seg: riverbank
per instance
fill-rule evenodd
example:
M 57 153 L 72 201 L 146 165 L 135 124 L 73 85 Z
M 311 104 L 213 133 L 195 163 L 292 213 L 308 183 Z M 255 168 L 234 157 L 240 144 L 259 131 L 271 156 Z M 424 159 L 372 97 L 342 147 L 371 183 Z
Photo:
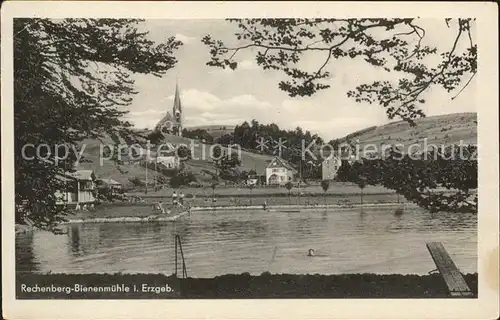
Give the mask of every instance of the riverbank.
M 145 217 L 138 216 L 134 217 L 100 217 L 88 218 L 90 217 L 79 219 L 71 219 L 61 224 L 82 223 L 112 223 L 135 222 L 171 222 L 176 221 L 188 215 L 188 211 L 177 214 L 157 215 L 149 215 Z
M 426 275 L 401 275 L 395 274 L 387 275 L 365 274 L 321 275 L 306 275 L 272 274 L 266 272 L 258 276 L 252 276 L 247 273 L 233 275 L 229 274 L 212 278 L 193 278 L 181 279 L 160 274 L 50 274 L 16 273 L 16 299 L 22 299 L 211 299 L 322 298 L 448 298 L 446 286 L 440 274 Z M 64 292 L 64 289 L 48 289 L 56 292 L 28 292 L 28 288 L 44 287 L 55 288 L 73 287 L 83 285 L 78 292 Z M 477 299 L 477 273 L 463 276 Z M 100 288 L 101 292 L 89 292 L 89 287 Z
M 189 216 L 189 212 L 186 210 L 179 209 L 166 215 L 157 214 L 152 210 L 150 205 L 141 204 L 125 206 L 121 204 L 106 204 L 101 207 L 106 210 L 98 210 L 90 211 L 77 211 L 67 217 L 67 221 L 60 224 L 87 223 L 114 223 L 137 222 L 172 222 Z M 402 207 L 413 206 L 415 205 L 410 203 L 386 202 L 368 203 L 360 204 L 347 202 L 343 204 L 330 204 L 276 205 L 266 207 L 266 211 L 270 213 L 277 212 L 285 212 L 305 210 L 318 210 L 322 209 L 327 210 L 353 208 L 358 208 L 360 209 L 374 207 L 386 207 L 390 210 L 395 210 Z M 262 205 L 248 205 L 244 206 L 226 205 L 224 206 L 218 205 L 191 206 L 191 212 L 235 211 L 256 210 L 262 211 L 264 209 Z M 27 225 L 15 224 L 15 235 L 19 234 L 36 231 L 34 227 Z
M 370 203 L 358 204 L 354 203 L 336 204 L 322 204 L 284 205 L 280 205 L 266 206 L 265 210 L 269 212 L 284 211 L 292 210 L 295 211 L 306 210 L 329 209 L 359 208 L 382 207 L 393 207 L 394 209 L 407 206 L 416 206 L 413 204 L 409 204 L 393 202 L 379 202 L 377 203 Z M 264 210 L 264 205 L 248 205 L 246 206 L 210 206 L 192 207 L 191 210 L 192 212 L 199 211 L 219 211 L 242 210 Z
M 74 216 L 69 216 L 68 221 L 64 224 L 75 223 L 95 223 L 124 222 L 161 222 L 176 221 L 189 216 L 189 211 L 178 208 L 176 213 L 166 215 L 154 214 L 149 206 L 141 206 L 137 205 L 126 208 L 122 206 L 117 206 L 114 211 L 112 206 L 107 206 L 107 210 L 97 211 L 82 211 L 76 212 Z M 358 208 L 361 210 L 372 207 L 386 207 L 390 210 L 394 210 L 408 206 L 415 206 L 412 204 L 406 204 L 391 202 L 384 203 L 346 204 L 335 204 L 323 205 L 319 204 L 299 205 L 275 205 L 266 207 L 266 211 L 271 214 L 274 212 L 295 212 L 303 210 L 328 210 L 354 208 Z M 236 206 L 232 205 L 221 206 L 206 205 L 191 207 L 191 212 L 238 211 L 263 211 L 264 207 L 261 205 Z

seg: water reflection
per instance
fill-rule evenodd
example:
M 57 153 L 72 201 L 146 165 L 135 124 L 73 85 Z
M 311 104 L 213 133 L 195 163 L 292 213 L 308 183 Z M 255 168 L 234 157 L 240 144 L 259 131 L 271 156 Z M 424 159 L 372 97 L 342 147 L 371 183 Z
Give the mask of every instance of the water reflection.
M 16 270 L 21 271 L 39 271 L 38 265 L 35 259 L 33 248 L 33 242 L 34 236 L 32 232 L 27 232 L 16 236 L 15 246 L 16 264 Z
M 80 226 L 78 225 L 74 225 L 69 228 L 68 233 L 67 233 L 70 239 L 70 248 L 72 253 L 76 256 L 83 254 L 83 252 L 81 252 L 80 243 Z
M 174 234 L 180 234 L 189 274 L 198 277 L 211 277 L 219 274 L 248 272 L 258 274 L 267 271 L 274 273 L 314 273 L 331 274 L 351 271 L 377 273 L 426 273 L 435 267 L 424 245 L 429 241 L 442 241 L 458 266 L 465 272 L 476 272 L 477 265 L 476 218 L 471 215 L 437 214 L 433 216 L 419 209 L 405 209 L 404 215 L 396 216 L 393 209 L 375 208 L 365 208 L 364 210 L 354 209 L 307 210 L 299 212 L 277 212 L 272 214 L 260 211 L 194 213 L 190 220 L 182 220 L 177 222 L 78 224 L 68 226 L 68 235 L 55 235 L 45 232 L 20 235 L 16 237 L 16 263 L 18 270 L 38 270 L 44 272 L 156 272 L 172 273 L 174 263 Z M 312 247 L 323 259 L 308 260 L 305 253 Z

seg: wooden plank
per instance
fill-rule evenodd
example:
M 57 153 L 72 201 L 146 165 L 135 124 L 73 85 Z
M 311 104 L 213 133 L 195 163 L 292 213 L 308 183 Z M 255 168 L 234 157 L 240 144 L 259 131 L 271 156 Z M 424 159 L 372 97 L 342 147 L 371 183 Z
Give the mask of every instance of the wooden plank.
M 465 280 L 453 261 L 444 247 L 441 242 L 432 242 L 426 244 L 429 251 L 436 265 L 448 288 L 450 295 L 456 297 L 461 297 L 472 296 L 472 293 Z
M 448 286 L 450 290 L 450 294 L 455 295 L 461 295 L 460 292 L 466 292 L 470 291 L 465 281 L 450 257 L 446 251 L 441 243 L 434 243 L 429 245 L 429 249 L 439 270 Z

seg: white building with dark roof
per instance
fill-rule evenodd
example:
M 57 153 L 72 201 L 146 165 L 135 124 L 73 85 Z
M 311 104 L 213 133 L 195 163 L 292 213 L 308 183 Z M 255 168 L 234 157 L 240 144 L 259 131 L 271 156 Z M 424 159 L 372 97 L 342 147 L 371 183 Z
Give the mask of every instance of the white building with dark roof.
M 294 176 L 297 172 L 297 170 L 291 166 L 288 162 L 283 159 L 279 157 L 275 157 L 269 164 L 266 169 L 266 185 L 281 185 L 285 184 L 294 180 Z

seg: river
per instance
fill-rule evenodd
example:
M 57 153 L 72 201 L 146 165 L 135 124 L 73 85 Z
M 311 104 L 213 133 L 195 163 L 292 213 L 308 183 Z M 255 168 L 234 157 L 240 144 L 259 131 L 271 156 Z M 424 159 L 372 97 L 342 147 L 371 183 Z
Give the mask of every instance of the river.
M 68 224 L 66 234 L 58 235 L 40 231 L 16 235 L 16 271 L 27 271 L 61 273 L 173 273 L 175 261 L 174 256 L 174 235 L 178 234 L 181 238 L 188 276 L 203 278 L 225 274 L 246 272 L 257 275 L 263 272 L 302 274 L 376 273 L 381 274 L 424 274 L 436 268 L 425 246 L 425 242 L 436 241 L 442 242 L 459 269 L 465 273 L 477 273 L 477 216 L 472 214 L 452 213 L 431 214 L 417 207 L 407 207 L 403 215 L 395 216 L 394 208 L 382 207 L 365 208 L 307 210 L 300 212 L 275 212 L 253 211 L 223 212 L 194 212 L 190 219 L 175 222 L 133 223 Z M 315 249 L 316 257 L 308 257 L 307 253 L 310 248 Z

